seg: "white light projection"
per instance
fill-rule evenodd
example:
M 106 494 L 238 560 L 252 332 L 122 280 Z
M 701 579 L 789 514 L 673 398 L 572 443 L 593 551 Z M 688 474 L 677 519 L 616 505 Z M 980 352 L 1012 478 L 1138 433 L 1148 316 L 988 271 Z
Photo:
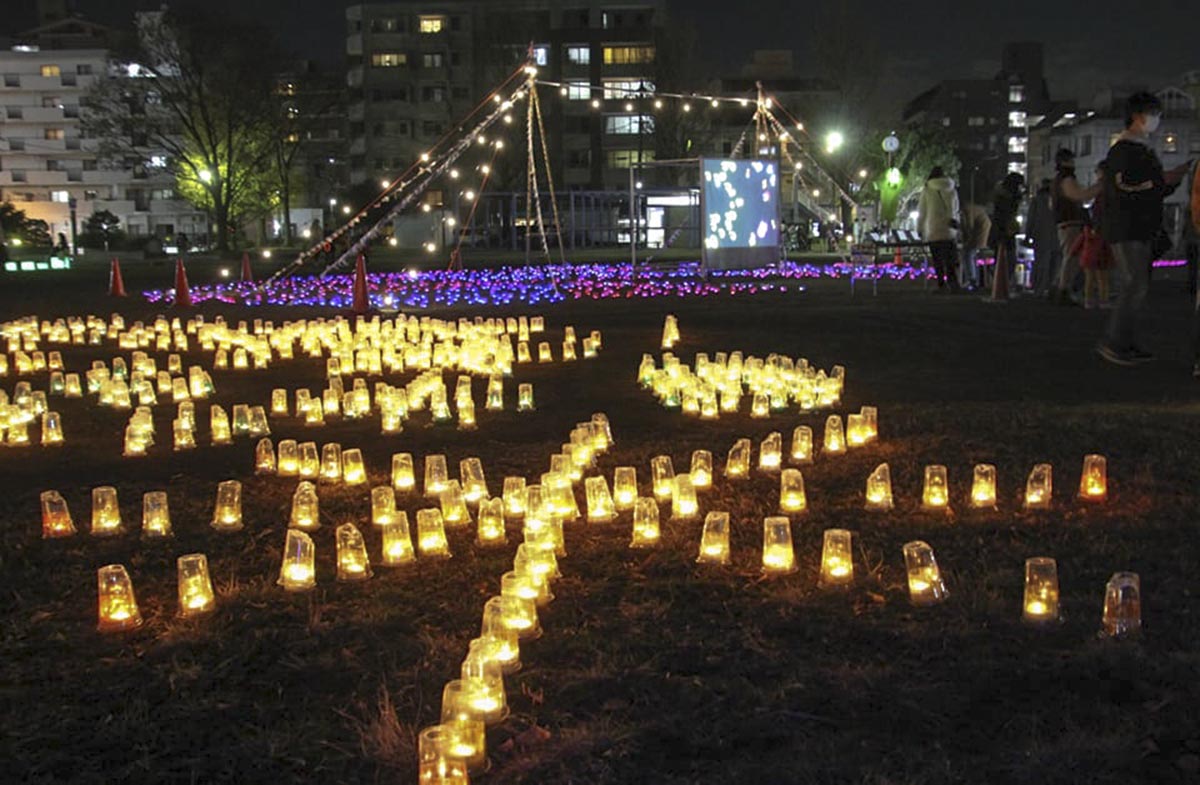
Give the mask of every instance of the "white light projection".
M 716 160 L 704 159 L 703 166 L 707 220 L 705 246 L 711 250 L 738 248 L 770 247 L 779 245 L 778 206 L 778 174 L 775 162 L 751 160 Z

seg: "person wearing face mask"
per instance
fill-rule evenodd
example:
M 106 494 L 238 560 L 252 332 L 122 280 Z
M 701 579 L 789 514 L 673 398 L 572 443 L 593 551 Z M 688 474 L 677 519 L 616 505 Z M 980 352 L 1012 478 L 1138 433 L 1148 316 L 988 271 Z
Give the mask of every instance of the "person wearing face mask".
M 1187 165 L 1165 172 L 1149 141 L 1161 123 L 1162 104 L 1154 94 L 1142 92 L 1131 95 L 1126 104 L 1126 127 L 1109 150 L 1105 163 L 1107 174 L 1103 181 L 1104 208 L 1101 229 L 1102 236 L 1112 246 L 1115 275 L 1120 291 L 1104 335 L 1096 350 L 1105 361 L 1120 365 L 1134 365 L 1152 360 L 1153 355 L 1135 343 L 1135 318 L 1148 292 L 1153 261 L 1163 252 L 1163 201 L 1181 182 Z

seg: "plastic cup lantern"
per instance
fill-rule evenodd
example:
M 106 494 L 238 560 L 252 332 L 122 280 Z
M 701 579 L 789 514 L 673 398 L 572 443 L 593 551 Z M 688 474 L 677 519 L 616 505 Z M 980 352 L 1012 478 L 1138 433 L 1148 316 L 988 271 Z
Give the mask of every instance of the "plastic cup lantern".
M 986 464 L 978 464 L 974 466 L 970 502 L 970 506 L 975 509 L 995 509 L 997 504 L 997 484 L 996 469 L 994 465 Z
M 320 480 L 329 483 L 340 483 L 342 479 L 342 449 L 339 443 L 334 442 L 324 444 L 321 449 Z
M 601 476 L 590 477 L 585 480 L 585 492 L 587 504 L 587 519 L 589 523 L 604 523 L 611 522 L 616 516 L 616 509 L 605 478 Z
M 1107 497 L 1107 482 L 1106 459 L 1101 455 L 1091 454 L 1084 457 L 1078 496 L 1082 500 L 1090 502 L 1104 502 Z
M 635 501 L 631 542 L 629 547 L 634 549 L 655 547 L 659 544 L 661 537 L 658 503 L 652 497 L 638 497 Z
M 42 519 L 43 538 L 58 538 L 72 536 L 77 533 L 67 503 L 60 493 L 54 490 L 48 490 L 40 493 L 40 500 Z
M 310 481 L 301 481 L 298 486 L 293 496 L 289 527 L 304 530 L 314 530 L 320 527 L 319 510 L 319 499 L 315 486 Z
M 412 455 L 408 453 L 397 453 L 392 456 L 391 475 L 393 488 L 399 493 L 407 493 L 413 490 L 415 485 L 414 465 Z
M 202 554 L 188 554 L 177 558 L 177 582 L 179 609 L 179 616 L 190 617 L 207 613 L 215 609 L 215 599 L 206 556 Z
M 535 410 L 533 386 L 531 383 L 522 383 L 518 385 L 518 412 L 527 412 Z
M 928 544 L 922 541 L 912 541 L 902 546 L 906 568 L 910 599 L 913 605 L 924 606 L 937 604 L 945 600 L 948 594 L 932 549 Z
M 520 640 L 532 639 L 540 636 L 541 632 L 535 602 L 511 596 L 497 596 L 489 599 L 486 604 L 499 607 L 499 611 L 501 623 L 511 631 L 516 633 Z
M 129 576 L 123 565 L 113 564 L 99 568 L 98 573 L 98 628 L 100 632 L 116 632 L 130 630 L 140 627 L 143 621 Z
M 847 450 L 841 417 L 837 415 L 830 415 L 827 419 L 824 433 L 823 452 L 827 454 L 836 455 L 844 454 Z
M 437 498 L 447 487 L 449 479 L 445 456 L 440 454 L 433 454 L 425 456 L 424 465 L 424 493 L 425 497 Z
M 780 575 L 794 572 L 796 568 L 790 521 L 787 517 L 766 517 L 764 523 L 762 570 L 764 575 Z
M 1106 637 L 1123 637 L 1138 634 L 1141 629 L 1140 579 L 1137 573 L 1129 572 L 1119 572 L 1113 574 L 1106 585 L 1101 634 Z
M 255 475 L 272 475 L 277 473 L 276 454 L 275 448 L 270 438 L 264 437 L 257 442 L 255 450 Z
M 391 522 L 396 515 L 395 496 L 394 490 L 390 485 L 373 487 L 371 493 L 371 513 L 373 525 L 381 526 Z
M 365 580 L 373 576 L 364 539 L 361 533 L 353 523 L 345 523 L 337 527 L 336 533 L 337 555 L 337 580 L 344 582 L 351 582 Z
M 846 418 L 846 438 L 847 446 L 852 449 L 865 446 L 871 439 L 862 414 L 849 414 Z
M 1027 480 L 1025 496 L 1025 509 L 1032 510 L 1050 509 L 1052 500 L 1052 464 L 1044 463 L 1034 466 Z
M 1059 588 L 1056 563 L 1052 557 L 1033 557 L 1025 561 L 1025 583 L 1023 609 L 1023 621 L 1032 624 L 1040 624 L 1058 621 L 1060 617 L 1059 608 Z
M 505 665 L 496 659 L 493 652 L 484 647 L 471 647 L 462 664 L 460 672 L 471 708 L 489 725 L 503 721 L 509 714 L 503 678 Z M 504 616 L 504 605 L 498 597 L 494 597 L 484 606 L 484 628 L 499 628 L 511 635 Z M 514 602 L 521 601 L 510 598 Z
M 549 363 L 553 361 L 551 346 L 549 342 L 540 342 L 538 345 L 538 363 Z
M 841 529 L 829 529 L 824 531 L 820 573 L 817 585 L 822 588 L 843 588 L 853 583 L 852 535 L 850 531 Z
M 888 511 L 894 509 L 890 476 L 890 468 L 886 462 L 878 466 L 867 479 L 866 488 L 866 502 L 865 509 L 873 511 Z
M 518 572 L 514 570 L 503 574 L 501 578 L 501 596 L 511 596 L 535 603 L 535 605 L 542 606 L 549 603 L 554 597 L 549 590 L 549 582 L 533 574 L 526 572 Z
M 345 484 L 352 486 L 367 483 L 367 473 L 361 450 L 357 448 L 353 448 L 344 451 L 342 455 L 342 479 Z
M 428 508 L 417 511 L 417 544 L 420 554 L 425 557 L 444 558 L 450 558 L 451 554 L 445 532 L 444 523 L 441 510 L 436 508 Z
M 232 443 L 232 434 L 228 416 L 223 408 L 219 405 L 213 404 L 210 409 L 210 424 L 211 440 L 213 445 L 225 445 Z
M 477 529 L 477 544 L 483 547 L 503 545 L 506 541 L 504 513 L 504 502 L 501 498 L 486 499 L 481 503 Z
M 397 566 L 409 563 L 415 560 L 415 555 L 412 544 L 406 511 L 396 511 L 391 521 L 381 524 L 382 546 L 382 565 L 387 566 Z
M 669 314 L 665 317 L 661 343 L 661 348 L 666 349 L 672 349 L 680 339 L 680 334 L 676 317 L 673 315 Z
M 471 520 L 465 497 L 458 480 L 449 480 L 440 495 L 440 503 L 444 524 L 451 528 L 465 527 L 470 524 Z
M 725 476 L 729 479 L 745 479 L 749 473 L 752 444 L 748 438 L 741 438 L 736 441 L 728 453 L 725 468 Z
M 927 465 L 924 472 L 924 483 L 922 499 L 922 506 L 924 510 L 949 510 L 949 496 L 947 470 L 944 465 Z
M 712 487 L 713 469 L 713 457 L 711 452 L 707 450 L 695 450 L 692 454 L 690 468 L 690 475 L 693 487 L 697 490 L 706 490 Z
M 279 442 L 277 448 L 277 457 L 276 466 L 278 475 L 282 477 L 291 477 L 298 476 L 300 468 L 299 453 L 297 442 L 291 439 L 284 439 Z
M 526 482 L 524 477 L 516 476 L 509 476 L 504 479 L 502 497 L 505 516 L 517 519 L 525 516 Z
M 803 465 L 813 463 L 813 436 L 811 427 L 802 425 L 797 427 L 793 430 L 790 457 L 792 463 Z
M 699 563 L 728 564 L 730 557 L 730 518 L 727 512 L 714 512 L 707 513 L 704 523 L 697 561 Z
M 112 536 L 121 533 L 122 525 L 116 488 L 111 486 L 101 486 L 92 489 L 92 504 L 91 535 L 101 537 Z
M 299 444 L 299 477 L 310 480 L 317 479 L 320 475 L 320 460 L 317 445 L 313 442 L 304 442 Z
M 808 511 L 806 494 L 803 476 L 800 470 L 792 468 L 782 470 L 780 477 L 780 512 L 795 514 L 804 513 Z
M 771 432 L 763 441 L 760 446 L 758 467 L 761 472 L 772 473 L 779 471 L 782 461 L 782 435 L 778 432 Z
M 519 572 L 528 572 L 538 576 L 541 580 L 552 581 L 560 575 L 557 564 L 556 548 L 548 546 L 553 545 L 553 539 L 547 537 L 544 543 L 537 544 L 527 541 L 518 546 L 514 559 L 514 569 Z M 542 531 L 553 531 L 553 525 Z
M 475 711 L 470 702 L 466 683 L 460 679 L 448 682 L 443 688 L 442 701 L 441 726 L 446 729 L 449 735 L 448 744 L 449 754 L 463 761 L 470 771 L 482 771 L 487 767 L 485 725 L 482 713 Z
M 160 538 L 172 536 L 172 526 L 170 517 L 167 492 L 161 491 L 153 491 L 143 494 L 142 536 L 146 538 Z
M 873 406 L 862 406 L 860 412 L 869 443 L 877 440 L 878 436 L 878 415 L 877 408 Z
M 42 416 L 41 444 L 44 446 L 57 446 L 64 444 L 64 439 L 60 414 L 52 411 L 47 411 Z
M 468 764 L 463 758 L 453 754 L 455 737 L 453 729 L 443 725 L 435 725 L 421 729 L 418 739 L 419 758 L 417 782 L 421 785 L 469 785 Z
M 460 478 L 464 496 L 468 504 L 474 505 L 489 497 L 484 470 L 480 459 L 476 457 L 469 457 L 460 461 Z
M 673 492 L 673 480 L 675 475 L 670 456 L 661 455 L 654 457 L 651 461 L 652 488 L 654 496 L 660 501 L 665 501 L 671 499 Z
M 219 531 L 237 531 L 243 528 L 241 501 L 241 483 L 235 479 L 219 482 L 213 516 L 211 526 Z
M 690 473 L 676 474 L 673 480 L 672 507 L 672 519 L 678 521 L 686 521 L 694 519 L 698 515 L 699 507 L 696 492 L 692 482 Z
M 289 416 L 287 389 L 277 388 L 272 390 L 271 401 L 271 415 L 274 417 L 285 417 Z

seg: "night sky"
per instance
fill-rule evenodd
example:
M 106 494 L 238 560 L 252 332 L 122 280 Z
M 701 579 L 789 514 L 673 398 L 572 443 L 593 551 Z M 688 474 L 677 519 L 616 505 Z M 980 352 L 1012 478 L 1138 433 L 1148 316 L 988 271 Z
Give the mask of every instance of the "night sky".
M 990 76 L 997 70 L 1000 48 L 1007 40 L 1041 40 L 1046 44 L 1047 70 L 1052 97 L 1088 100 L 1099 89 L 1112 84 L 1159 86 L 1176 81 L 1185 70 L 1200 68 L 1200 0 L 998 0 L 994 2 L 926 0 L 883 2 L 879 0 L 669 0 L 672 15 L 693 19 L 710 75 L 736 71 L 755 48 L 793 48 L 803 70 L 814 72 L 819 68 L 812 51 L 824 27 L 817 22 L 838 16 L 831 8 L 851 7 L 842 37 L 852 47 L 859 41 L 881 56 L 880 95 L 895 107 L 945 77 Z M 203 7 L 250 13 L 278 25 L 285 44 L 312 59 L 339 62 L 344 31 L 343 8 L 354 3 L 340 0 L 207 0 Z M 76 0 L 83 14 L 104 24 L 122 25 L 135 9 L 159 7 L 154 0 Z M 32 22 L 33 0 L 14 0 L 28 10 L 0 18 L 0 31 L 11 32 Z

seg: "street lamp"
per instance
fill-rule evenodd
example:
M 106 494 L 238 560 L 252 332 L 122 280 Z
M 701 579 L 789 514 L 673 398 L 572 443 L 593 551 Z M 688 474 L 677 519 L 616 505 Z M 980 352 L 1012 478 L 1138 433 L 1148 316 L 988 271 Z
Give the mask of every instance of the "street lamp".
M 203 169 L 198 172 L 199 179 L 206 184 L 210 184 L 212 182 L 213 176 L 211 171 L 207 169 Z
M 845 144 L 845 138 L 842 132 L 834 130 L 827 133 L 825 139 L 825 148 L 827 153 L 832 154 L 838 151 Z

